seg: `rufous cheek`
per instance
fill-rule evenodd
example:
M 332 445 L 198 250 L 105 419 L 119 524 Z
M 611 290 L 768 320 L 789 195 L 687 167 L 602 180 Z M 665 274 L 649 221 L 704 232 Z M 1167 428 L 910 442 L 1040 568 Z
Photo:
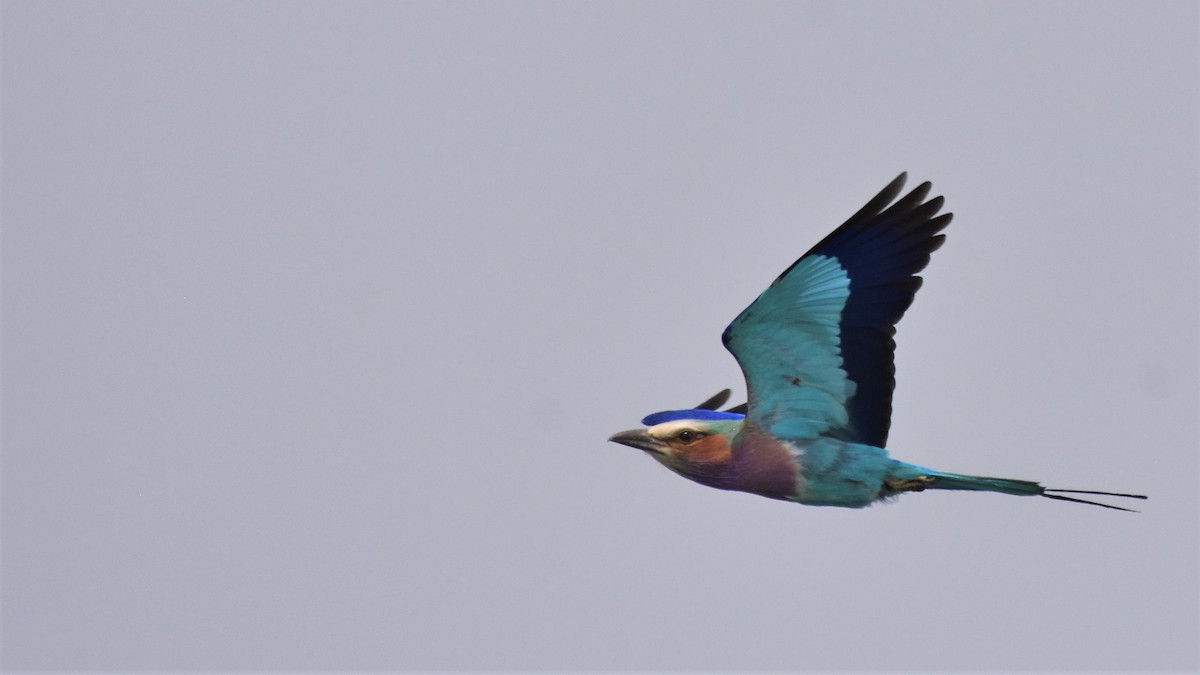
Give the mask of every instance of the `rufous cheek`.
M 711 463 L 728 461 L 732 455 L 732 451 L 724 436 L 717 434 L 713 434 L 687 445 L 676 447 L 673 455 L 698 463 Z

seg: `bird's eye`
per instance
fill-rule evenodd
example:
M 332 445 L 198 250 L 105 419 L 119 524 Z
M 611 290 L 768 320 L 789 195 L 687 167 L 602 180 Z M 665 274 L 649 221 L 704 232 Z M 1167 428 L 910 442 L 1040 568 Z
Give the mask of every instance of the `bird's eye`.
M 686 444 L 691 443 L 697 440 L 701 437 L 701 433 L 691 430 L 683 430 L 675 437 L 681 442 Z

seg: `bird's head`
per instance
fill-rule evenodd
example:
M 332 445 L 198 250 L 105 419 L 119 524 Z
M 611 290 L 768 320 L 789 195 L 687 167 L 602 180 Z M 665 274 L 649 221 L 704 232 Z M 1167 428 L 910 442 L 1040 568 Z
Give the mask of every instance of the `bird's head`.
M 610 441 L 641 450 L 669 468 L 687 477 L 700 480 L 728 462 L 732 454 L 732 441 L 743 425 L 744 416 L 737 413 L 700 409 L 659 412 L 648 416 L 642 422 L 646 428 L 620 432 L 610 437 Z

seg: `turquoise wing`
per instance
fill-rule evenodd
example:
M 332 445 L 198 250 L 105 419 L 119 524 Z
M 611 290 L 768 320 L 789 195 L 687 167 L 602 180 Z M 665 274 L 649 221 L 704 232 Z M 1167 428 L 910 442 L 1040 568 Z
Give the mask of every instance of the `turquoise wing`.
M 884 448 L 890 424 L 894 374 L 895 326 L 909 306 L 923 279 L 915 275 L 928 264 L 931 253 L 945 241 L 939 232 L 949 224 L 952 213 L 938 214 L 944 202 L 941 196 L 925 201 L 932 185 L 924 183 L 896 202 L 907 177 L 902 173 L 859 211 L 786 270 L 726 328 L 722 340 L 743 369 L 748 389 L 748 422 L 776 437 L 799 440 L 827 436 Z

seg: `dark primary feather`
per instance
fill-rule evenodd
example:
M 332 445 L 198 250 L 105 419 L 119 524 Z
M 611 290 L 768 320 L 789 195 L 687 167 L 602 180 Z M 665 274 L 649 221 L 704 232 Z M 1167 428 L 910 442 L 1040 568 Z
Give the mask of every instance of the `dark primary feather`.
M 727 402 L 731 395 L 731 390 L 724 389 L 695 407 L 695 409 L 704 410 L 717 410 Z M 725 412 L 733 413 L 743 415 L 747 412 L 747 404 L 743 403 L 726 409 Z
M 731 395 L 731 389 L 724 389 L 703 402 L 695 406 L 695 409 L 708 410 L 716 410 L 726 403 Z

